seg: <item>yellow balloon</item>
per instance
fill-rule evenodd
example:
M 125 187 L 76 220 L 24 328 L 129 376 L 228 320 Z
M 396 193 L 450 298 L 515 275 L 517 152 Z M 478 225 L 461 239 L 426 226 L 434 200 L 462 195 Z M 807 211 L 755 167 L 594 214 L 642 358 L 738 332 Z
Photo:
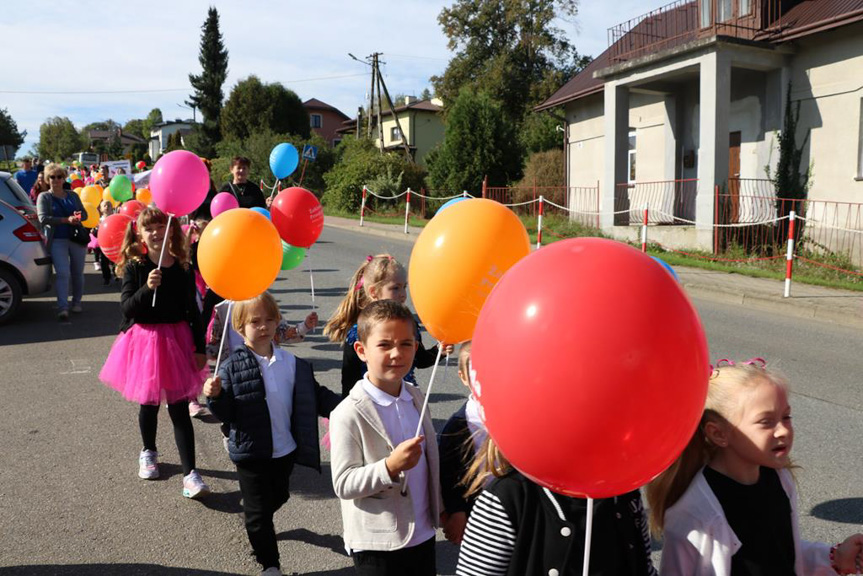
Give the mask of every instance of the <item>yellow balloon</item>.
M 82 191 L 79 194 L 83 202 L 87 202 L 96 206 L 101 202 L 102 198 L 102 192 L 98 186 L 91 186 L 93 185 L 84 187 Z
M 136 191 L 136 199 L 143 204 L 148 205 L 152 203 L 152 194 L 148 188 L 141 188 Z
M 81 222 L 84 227 L 91 229 L 97 227 L 100 219 L 98 209 L 91 203 L 83 200 L 82 204 L 87 214 L 87 219 Z
M 105 200 L 111 202 L 111 204 L 115 207 L 120 204 L 119 203 L 119 202 L 113 198 L 109 189 L 104 189 L 102 195 L 102 200 Z
M 513 211 L 499 203 L 489 199 L 470 199 L 452 205 L 435 216 L 423 229 L 412 250 L 409 268 L 409 284 L 412 301 L 420 318 L 428 332 L 437 340 L 448 343 L 457 343 L 471 339 L 480 310 L 492 289 L 503 274 L 518 261 L 530 253 L 530 241 L 525 227 Z

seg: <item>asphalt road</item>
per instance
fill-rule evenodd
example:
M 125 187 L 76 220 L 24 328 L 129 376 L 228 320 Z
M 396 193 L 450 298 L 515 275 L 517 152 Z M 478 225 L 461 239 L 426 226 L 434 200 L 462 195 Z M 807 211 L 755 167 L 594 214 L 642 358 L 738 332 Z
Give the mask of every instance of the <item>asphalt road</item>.
M 0 328 L 0 391 L 3 408 L 0 429 L 0 575 L 179 574 L 205 575 L 258 573 L 242 525 L 240 498 L 234 469 L 222 447 L 217 423 L 211 419 L 195 421 L 198 467 L 215 493 L 199 503 L 181 497 L 181 472 L 167 413 L 162 409 L 158 439 L 162 477 L 152 483 L 137 479 L 137 457 L 140 446 L 136 407 L 98 382 L 97 374 L 115 336 L 119 320 L 118 290 L 101 286 L 101 279 L 88 261 L 85 312 L 67 324 L 57 323 L 51 297 L 26 301 L 16 322 Z M 779 363 L 790 379 L 797 436 L 794 451 L 800 488 L 801 531 L 805 539 L 835 542 L 861 529 L 863 506 L 858 480 L 863 472 L 858 442 L 863 435 L 861 384 L 863 335 L 851 329 L 696 299 L 709 338 L 712 358 L 762 356 Z M 350 562 L 343 549 L 339 508 L 332 491 L 326 451 L 323 474 L 297 467 L 292 478 L 292 498 L 276 516 L 283 570 L 288 574 L 351 574 Z M 320 316 L 325 319 L 335 309 L 356 266 L 369 254 L 387 251 L 407 264 L 410 242 L 327 228 L 310 255 Z M 318 331 L 291 351 L 313 362 L 320 382 L 338 391 L 341 351 Z M 272 289 L 288 319 L 299 321 L 311 308 L 308 272 L 282 272 Z M 439 428 L 467 395 L 452 366 L 439 372 L 429 407 Z M 453 574 L 457 551 L 443 540 L 438 544 L 438 572 Z M 424 389 L 431 370 L 418 373 Z

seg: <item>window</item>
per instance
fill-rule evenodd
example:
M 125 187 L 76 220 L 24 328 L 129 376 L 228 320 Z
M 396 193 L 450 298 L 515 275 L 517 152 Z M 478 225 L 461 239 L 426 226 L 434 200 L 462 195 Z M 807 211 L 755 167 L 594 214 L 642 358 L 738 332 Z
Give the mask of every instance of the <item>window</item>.
M 725 22 L 733 18 L 732 9 L 732 0 L 717 0 L 717 11 L 718 9 L 717 20 L 719 22 Z
M 712 19 L 711 15 L 712 9 L 712 0 L 700 0 L 700 14 L 699 12 L 700 27 L 703 28 L 709 27 L 712 23 Z
M 391 128 L 391 140 L 394 141 L 401 141 L 402 137 L 399 129 L 398 126 Z
M 311 128 L 322 128 L 322 114 L 311 114 L 310 117 Z
M 858 158 L 857 175 L 858 179 L 863 179 L 863 98 L 861 98 L 860 105 L 859 131 L 858 134 Z
M 628 183 L 634 184 L 636 180 L 636 132 L 632 129 L 629 133 L 628 154 Z
M 746 16 L 750 14 L 751 8 L 751 0 L 739 0 L 739 16 Z

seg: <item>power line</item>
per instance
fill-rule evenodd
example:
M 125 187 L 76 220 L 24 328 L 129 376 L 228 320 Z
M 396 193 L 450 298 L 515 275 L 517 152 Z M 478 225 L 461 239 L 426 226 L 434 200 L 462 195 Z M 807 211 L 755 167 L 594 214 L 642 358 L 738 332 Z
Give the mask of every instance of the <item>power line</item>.
M 141 94 L 152 93 L 185 92 L 190 91 L 191 87 L 184 88 L 156 89 L 112 90 L 86 91 L 28 91 L 6 90 L 0 90 L 0 94 L 39 95 L 88 95 L 111 94 Z M 365 76 L 365 74 L 347 74 L 341 75 L 289 80 L 283 82 L 287 84 L 340 79 L 354 77 Z

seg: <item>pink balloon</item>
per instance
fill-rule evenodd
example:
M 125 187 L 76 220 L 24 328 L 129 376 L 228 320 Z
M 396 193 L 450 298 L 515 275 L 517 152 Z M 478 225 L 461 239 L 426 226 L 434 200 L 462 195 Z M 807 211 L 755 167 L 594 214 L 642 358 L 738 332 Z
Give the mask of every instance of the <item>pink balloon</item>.
M 153 200 L 157 207 L 164 211 L 177 217 L 189 214 L 201 205 L 207 196 L 210 184 L 209 173 L 205 165 L 199 157 L 193 153 L 185 150 L 177 150 L 168 153 L 159 158 L 152 171 L 149 186 Z
M 221 192 L 216 195 L 211 202 L 210 211 L 213 218 L 225 211 L 238 208 L 239 204 L 237 199 L 231 192 Z

